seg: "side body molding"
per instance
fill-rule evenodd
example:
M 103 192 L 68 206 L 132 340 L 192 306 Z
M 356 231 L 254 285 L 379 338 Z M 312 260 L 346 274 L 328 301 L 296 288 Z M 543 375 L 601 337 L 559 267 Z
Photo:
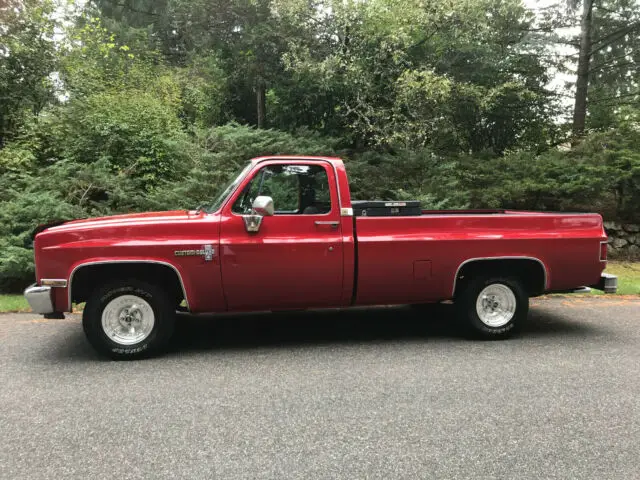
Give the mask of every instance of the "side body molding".
M 129 264 L 142 263 L 157 264 L 169 267 L 175 272 L 178 277 L 186 303 L 187 309 L 190 309 L 189 304 L 189 300 L 182 276 L 178 270 L 173 264 L 163 261 L 158 260 L 134 259 L 128 259 L 124 260 L 105 260 L 84 262 L 79 264 L 74 267 L 70 274 L 68 284 L 68 307 L 70 312 L 72 305 L 72 287 L 74 274 L 80 269 L 84 267 L 103 264 L 109 264 L 124 263 Z

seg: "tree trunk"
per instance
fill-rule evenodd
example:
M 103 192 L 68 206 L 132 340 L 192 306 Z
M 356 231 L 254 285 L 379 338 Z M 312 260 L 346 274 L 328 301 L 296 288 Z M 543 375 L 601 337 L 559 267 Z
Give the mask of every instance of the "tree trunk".
M 261 129 L 265 128 L 266 124 L 266 102 L 265 93 L 266 89 L 264 81 L 261 79 L 259 79 L 256 89 L 257 111 L 257 128 Z
M 583 12 L 581 22 L 580 43 L 576 85 L 575 99 L 572 130 L 574 143 L 584 134 L 587 110 L 587 98 L 589 82 L 589 68 L 591 57 L 592 39 L 591 37 L 593 4 L 594 0 L 583 0 Z

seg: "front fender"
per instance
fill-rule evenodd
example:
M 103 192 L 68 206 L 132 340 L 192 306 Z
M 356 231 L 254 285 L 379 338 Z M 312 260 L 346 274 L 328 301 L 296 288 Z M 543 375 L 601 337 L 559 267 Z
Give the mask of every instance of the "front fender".
M 98 265 L 137 264 L 151 264 L 162 265 L 172 269 L 176 274 L 179 280 L 186 303 L 188 308 L 191 308 L 192 300 L 191 290 L 189 284 L 189 276 L 187 276 L 180 265 L 160 258 L 135 257 L 117 258 L 107 258 L 103 257 L 101 258 L 85 259 L 72 264 L 67 275 L 67 287 L 63 289 L 66 296 L 64 300 L 65 304 L 64 311 L 72 311 L 73 279 L 75 274 L 82 268 Z M 56 307 L 60 310 L 58 301 L 60 298 L 56 298 Z

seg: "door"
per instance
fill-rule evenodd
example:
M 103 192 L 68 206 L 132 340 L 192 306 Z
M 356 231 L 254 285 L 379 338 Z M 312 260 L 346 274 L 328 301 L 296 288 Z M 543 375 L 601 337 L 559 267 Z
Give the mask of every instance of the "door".
M 229 310 L 270 310 L 315 307 L 331 307 L 340 305 L 343 279 L 343 248 L 340 215 L 334 171 L 328 162 L 296 162 L 272 161 L 258 163 L 251 174 L 223 210 L 220 243 L 222 273 L 224 293 Z M 260 195 L 272 196 L 275 214 L 263 218 L 258 232 L 247 233 L 242 215 L 250 213 L 253 200 Z

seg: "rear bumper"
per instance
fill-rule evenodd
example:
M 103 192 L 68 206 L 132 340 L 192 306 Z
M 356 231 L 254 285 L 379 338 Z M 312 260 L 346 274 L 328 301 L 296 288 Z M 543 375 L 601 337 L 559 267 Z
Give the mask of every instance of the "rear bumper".
M 46 286 L 38 286 L 37 284 L 33 284 L 24 291 L 24 295 L 34 313 L 43 314 L 49 314 L 54 312 L 54 307 L 52 295 L 52 287 Z
M 603 291 L 605 293 L 617 293 L 617 287 L 618 281 L 617 276 L 610 274 L 606 273 L 602 273 L 600 280 L 597 284 L 589 286 L 592 288 Z

